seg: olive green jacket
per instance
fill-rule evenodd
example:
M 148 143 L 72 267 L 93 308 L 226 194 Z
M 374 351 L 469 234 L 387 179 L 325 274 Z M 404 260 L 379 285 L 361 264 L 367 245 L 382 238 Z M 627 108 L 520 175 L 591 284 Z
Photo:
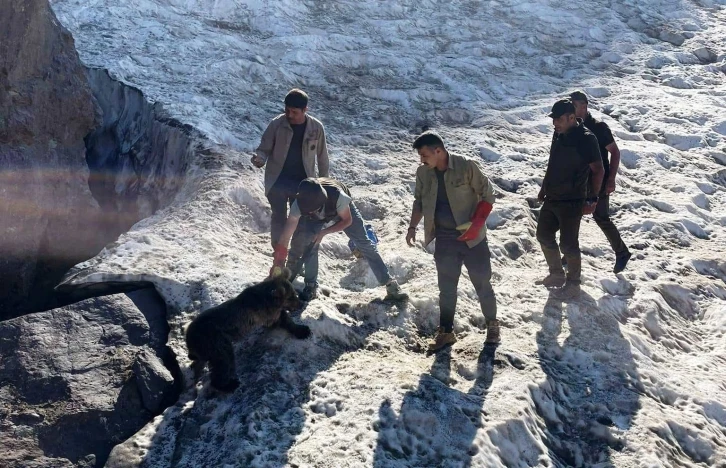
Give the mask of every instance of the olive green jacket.
M 493 204 L 495 200 L 493 188 L 487 177 L 483 173 L 480 163 L 473 159 L 449 153 L 448 168 L 444 174 L 447 195 L 455 221 L 459 225 L 469 222 L 479 202 L 483 200 Z M 435 237 L 434 216 L 435 212 L 438 187 L 438 180 L 434 169 L 422 164 L 417 170 L 414 201 L 424 215 L 424 240 L 427 246 Z M 470 248 L 475 246 L 486 238 L 486 225 L 477 238 L 466 243 Z
M 283 169 L 293 135 L 293 130 L 283 113 L 272 120 L 263 134 L 260 144 L 255 153 L 266 161 L 266 167 L 264 180 L 265 192 L 267 195 Z M 302 147 L 303 163 L 307 177 L 329 177 L 329 162 L 326 139 L 323 124 L 317 119 L 308 114 L 307 123 L 304 134 Z M 316 161 L 318 170 L 316 173 Z

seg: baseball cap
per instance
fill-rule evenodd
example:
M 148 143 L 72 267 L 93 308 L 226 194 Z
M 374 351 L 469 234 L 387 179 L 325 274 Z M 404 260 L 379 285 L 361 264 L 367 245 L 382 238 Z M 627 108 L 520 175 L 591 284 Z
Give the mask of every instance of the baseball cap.
M 581 101 L 588 102 L 588 98 L 586 94 L 582 91 L 578 90 L 572 92 L 569 96 L 572 101 Z
M 570 99 L 561 99 L 556 102 L 552 107 L 551 111 L 547 116 L 553 118 L 558 118 L 565 114 L 571 113 L 574 114 L 575 112 L 575 107 Z
M 302 215 L 307 215 L 313 213 L 321 209 L 325 204 L 327 200 L 327 193 L 321 184 L 317 183 L 314 179 L 308 178 L 300 182 L 296 196 L 296 200 Z

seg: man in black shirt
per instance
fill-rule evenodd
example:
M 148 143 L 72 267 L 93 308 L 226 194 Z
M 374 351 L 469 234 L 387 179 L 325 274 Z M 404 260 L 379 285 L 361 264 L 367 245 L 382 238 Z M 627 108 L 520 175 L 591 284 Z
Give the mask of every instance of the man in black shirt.
M 536 283 L 551 287 L 566 286 L 562 296 L 571 296 L 578 292 L 581 279 L 581 255 L 579 247 L 579 231 L 582 215 L 594 213 L 598 197 L 588 197 L 588 180 L 592 185 L 592 193 L 600 193 L 604 171 L 596 137 L 576 118 L 574 105 L 568 98 L 555 103 L 550 114 L 555 130 L 552 141 L 547 169 L 538 198 L 544 203 L 540 212 L 537 229 L 537 238 L 541 245 L 549 270 L 549 275 Z M 560 259 L 560 248 L 566 259 L 568 268 L 566 277 Z M 556 233 L 560 230 L 560 245 L 557 244 Z
M 271 242 L 274 247 L 278 241 L 287 217 L 287 207 L 293 203 L 299 183 L 307 177 L 328 177 L 329 163 L 325 133 L 322 123 L 307 113 L 308 95 L 300 89 L 293 89 L 284 97 L 285 112 L 271 121 L 261 138 L 261 142 L 251 161 L 256 167 L 266 166 L 265 175 L 265 192 L 271 207 Z
M 616 255 L 616 260 L 613 272 L 618 273 L 624 270 L 631 254 L 622 239 L 617 228 L 611 220 L 609 213 L 609 195 L 615 191 L 616 185 L 615 181 L 620 160 L 620 151 L 607 124 L 594 118 L 588 111 L 588 97 L 581 91 L 573 91 L 570 96 L 576 111 L 576 117 L 582 119 L 585 126 L 597 137 L 605 173 L 596 208 L 593 217 L 607 238 Z

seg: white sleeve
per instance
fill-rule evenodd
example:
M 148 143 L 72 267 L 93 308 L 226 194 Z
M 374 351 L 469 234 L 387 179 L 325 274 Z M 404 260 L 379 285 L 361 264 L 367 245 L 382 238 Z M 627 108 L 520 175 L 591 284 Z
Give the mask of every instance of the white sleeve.
M 343 210 L 349 206 L 351 201 L 351 197 L 347 195 L 344 191 L 341 190 L 337 202 L 336 207 L 336 211 L 339 212 Z
M 295 200 L 291 206 L 289 212 L 289 216 L 294 217 L 299 217 L 301 216 L 301 212 L 298 205 L 297 200 Z

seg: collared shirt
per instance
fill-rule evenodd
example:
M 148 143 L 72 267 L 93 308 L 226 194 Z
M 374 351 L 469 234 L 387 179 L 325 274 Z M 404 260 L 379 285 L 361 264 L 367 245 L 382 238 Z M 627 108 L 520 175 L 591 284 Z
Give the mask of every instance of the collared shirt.
M 448 167 L 443 176 L 447 196 L 452 214 L 457 225 L 469 222 L 479 202 L 483 200 L 493 204 L 495 200 L 493 188 L 489 180 L 484 174 L 479 162 L 463 156 L 449 153 Z M 414 202 L 424 215 L 424 227 L 425 243 L 429 244 L 436 236 L 435 217 L 439 185 L 435 169 L 422 165 L 417 168 Z M 471 248 L 486 238 L 486 227 L 484 227 L 477 238 L 466 243 Z

